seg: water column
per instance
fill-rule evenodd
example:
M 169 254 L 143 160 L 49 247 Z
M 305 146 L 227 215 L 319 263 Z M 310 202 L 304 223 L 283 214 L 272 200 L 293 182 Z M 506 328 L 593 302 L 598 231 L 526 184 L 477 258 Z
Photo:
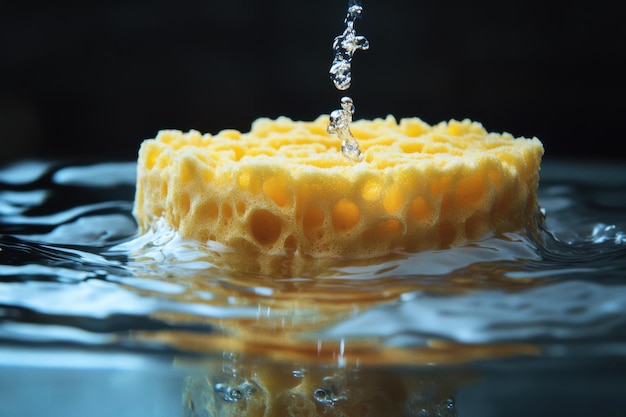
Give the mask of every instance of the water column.
M 333 43 L 334 59 L 329 71 L 330 77 L 336 88 L 341 91 L 347 90 L 351 86 L 352 76 L 351 66 L 354 53 L 358 50 L 367 50 L 370 42 L 363 36 L 357 36 L 354 26 L 355 21 L 361 15 L 363 8 L 358 1 L 350 0 L 345 21 L 346 27 L 343 33 L 335 38 Z M 355 109 L 352 98 L 346 96 L 341 99 L 341 109 L 334 110 L 330 115 L 330 123 L 328 127 L 328 132 L 337 135 L 342 142 L 341 150 L 344 156 L 356 162 L 362 161 L 362 154 L 358 143 L 351 133 L 349 128 Z

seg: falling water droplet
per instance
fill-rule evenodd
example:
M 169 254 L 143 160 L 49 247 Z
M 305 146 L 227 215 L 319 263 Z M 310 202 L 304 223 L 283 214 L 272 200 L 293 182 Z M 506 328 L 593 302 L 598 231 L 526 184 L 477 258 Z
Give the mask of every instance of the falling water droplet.
M 357 0 L 350 0 L 345 21 L 346 27 L 342 35 L 336 37 L 333 43 L 334 59 L 329 72 L 332 80 L 336 88 L 343 91 L 349 88 L 351 84 L 351 63 L 354 52 L 358 50 L 367 50 L 370 42 L 363 36 L 357 36 L 354 27 L 354 22 L 361 14 L 363 9 Z M 330 123 L 328 127 L 328 132 L 337 135 L 342 142 L 341 150 L 344 156 L 355 162 L 362 161 L 363 157 L 358 143 L 352 134 L 349 127 L 355 110 L 351 97 L 342 97 L 341 102 L 341 108 L 330 113 Z
M 351 63 L 353 55 L 357 50 L 367 50 L 369 47 L 369 41 L 363 36 L 357 36 L 354 27 L 355 20 L 359 17 L 362 12 L 362 7 L 354 2 L 350 3 L 345 21 L 346 27 L 343 33 L 335 38 L 333 42 L 334 55 L 334 59 L 329 71 L 331 79 L 338 90 L 345 90 L 350 87 L 352 78 L 351 71 Z
M 350 131 L 350 125 L 355 109 L 353 101 L 350 97 L 343 97 L 341 100 L 341 109 L 334 110 L 330 115 L 330 123 L 328 127 L 328 133 L 337 135 L 342 142 L 341 150 L 344 156 L 356 162 L 360 161 L 363 159 L 359 144 Z

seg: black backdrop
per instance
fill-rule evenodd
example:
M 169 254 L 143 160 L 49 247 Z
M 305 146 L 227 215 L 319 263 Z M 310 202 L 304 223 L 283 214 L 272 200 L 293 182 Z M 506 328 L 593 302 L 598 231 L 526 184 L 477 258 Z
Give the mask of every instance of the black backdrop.
M 193 129 L 214 133 L 225 128 L 248 130 L 251 121 L 261 116 L 274 117 L 281 115 L 307 120 L 337 108 L 342 94 L 334 89 L 327 74 L 332 58 L 331 40 L 342 31 L 347 1 L 333 0 L 292 1 L 126 0 L 44 3 L 25 0 L 15 6 L 0 6 L 0 162 L 30 157 L 91 158 L 134 160 L 140 142 L 164 128 Z M 356 118 L 419 116 L 430 124 L 453 118 L 469 118 L 482 122 L 488 130 L 542 139 L 549 157 L 573 156 L 623 159 L 624 123 L 624 63 L 626 39 L 619 2 L 602 1 L 565 3 L 522 1 L 503 1 L 365 0 L 363 18 L 356 23 L 357 31 L 369 38 L 371 50 L 355 54 L 353 87 L 348 91 L 356 103 Z

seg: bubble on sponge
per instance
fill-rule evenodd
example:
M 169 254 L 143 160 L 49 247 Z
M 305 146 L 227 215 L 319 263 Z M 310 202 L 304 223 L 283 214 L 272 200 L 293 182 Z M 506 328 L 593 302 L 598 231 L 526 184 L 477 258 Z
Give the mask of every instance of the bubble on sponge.
M 161 217 L 183 237 L 203 241 L 216 241 L 235 250 L 255 250 L 268 254 L 300 253 L 316 256 L 376 256 L 398 249 L 411 251 L 444 247 L 491 233 L 511 232 L 533 227 L 537 208 L 537 191 L 543 147 L 538 139 L 515 138 L 508 134 L 488 133 L 481 124 L 467 120 L 445 122 L 431 126 L 417 118 L 362 120 L 354 122 L 351 128 L 363 151 L 363 162 L 355 163 L 343 157 L 337 140 L 326 132 L 327 115 L 306 123 L 285 118 L 256 120 L 247 134 L 227 129 L 215 135 L 169 130 L 159 132 L 156 138 L 144 141 L 139 152 L 137 186 L 134 213 L 141 229 L 146 231 Z

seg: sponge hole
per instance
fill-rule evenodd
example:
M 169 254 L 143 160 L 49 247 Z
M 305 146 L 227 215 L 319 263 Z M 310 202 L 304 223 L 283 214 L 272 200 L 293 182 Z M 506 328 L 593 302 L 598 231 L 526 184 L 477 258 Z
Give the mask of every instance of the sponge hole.
M 239 175 L 238 179 L 238 183 L 241 189 L 245 191 L 246 190 L 255 195 L 259 193 L 260 189 L 260 181 L 256 177 L 251 176 L 249 172 L 244 172 Z
M 220 220 L 224 225 L 228 225 L 231 221 L 233 217 L 233 211 L 232 207 L 228 204 L 224 203 L 221 208 L 221 216 Z
M 323 225 L 324 221 L 324 212 L 316 207 L 309 207 L 304 213 L 302 221 L 302 226 L 305 232 L 308 234 L 312 231 L 319 228 Z
M 336 232 L 341 232 L 350 230 L 356 226 L 360 219 L 360 209 L 354 202 L 344 197 L 343 199 L 339 200 L 332 209 L 332 221 L 333 227 Z
M 382 235 L 397 235 L 404 232 L 404 225 L 400 220 L 396 219 L 387 219 L 380 222 L 378 226 L 378 232 Z
M 232 218 L 233 213 L 232 209 L 230 205 L 225 203 L 225 204 L 222 205 L 222 212 L 221 212 L 223 220 L 228 220 Z
M 182 215 L 185 216 L 189 213 L 190 209 L 190 198 L 188 194 L 186 193 L 182 193 L 179 198 L 179 205 L 181 212 Z
M 246 210 L 246 204 L 240 201 L 241 202 L 237 202 L 236 207 L 236 211 L 239 216 L 243 216 L 244 215 Z
M 424 146 L 423 142 L 412 141 L 410 142 L 404 142 L 399 145 L 402 151 L 406 153 L 417 153 L 421 152 Z
M 482 205 L 487 193 L 487 180 L 481 175 L 476 174 L 467 176 L 459 180 L 455 192 L 455 199 L 458 206 L 469 208 L 474 208 Z
M 403 205 L 405 201 L 405 195 L 403 191 L 399 188 L 394 188 L 386 194 L 383 200 L 383 206 L 388 213 L 394 213 L 398 211 Z
M 201 204 L 197 209 L 198 216 L 202 219 L 213 219 L 217 218 L 218 214 L 218 205 L 213 201 L 208 201 Z
M 415 220 L 419 222 L 427 222 L 432 218 L 434 213 L 434 209 L 430 203 L 426 201 L 425 197 L 417 197 L 412 201 L 411 208 L 411 212 Z
M 275 215 L 267 210 L 257 210 L 252 213 L 250 217 L 250 227 L 253 238 L 260 244 L 266 246 L 272 245 L 277 241 L 281 234 L 282 226 L 282 221 Z
M 295 237 L 292 235 L 288 235 L 290 236 L 287 236 L 284 242 L 284 248 L 286 252 L 291 253 L 296 251 L 297 249 L 297 241 Z
M 280 207 L 285 207 L 289 205 L 292 199 L 292 196 L 288 188 L 287 182 L 277 178 L 272 178 L 263 182 L 262 188 L 265 195 L 275 202 L 275 204 Z
M 380 181 L 373 179 L 371 179 L 366 181 L 361 191 L 362 197 L 366 200 L 374 200 L 378 198 L 382 192 L 383 187 Z

